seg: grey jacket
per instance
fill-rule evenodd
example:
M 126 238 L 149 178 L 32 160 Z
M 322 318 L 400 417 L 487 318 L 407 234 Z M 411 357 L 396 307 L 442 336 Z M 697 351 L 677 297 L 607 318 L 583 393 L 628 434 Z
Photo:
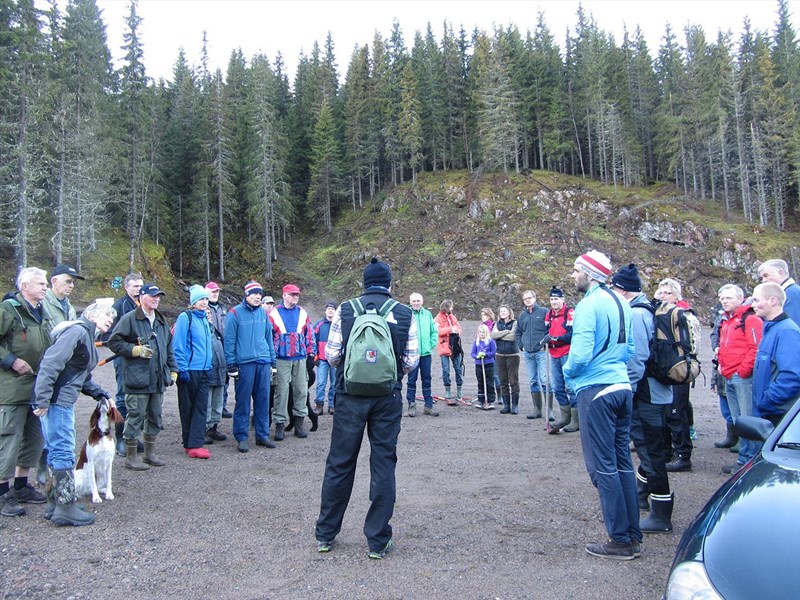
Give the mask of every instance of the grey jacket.
M 544 307 L 534 303 L 531 313 L 527 309 L 523 309 L 517 316 L 517 326 L 515 335 L 515 339 L 517 346 L 520 351 L 533 352 L 541 351 L 541 341 L 548 333 L 548 329 L 545 323 L 545 319 L 549 311 Z
M 94 323 L 82 318 L 74 321 L 65 321 L 56 326 L 51 333 L 53 343 L 46 351 L 40 364 L 34 390 L 33 405 L 37 408 L 48 408 L 52 403 L 65 407 L 74 405 L 80 392 L 97 399 L 110 396 L 104 389 L 92 380 L 91 373 L 98 363 L 98 355 L 94 342 L 96 329 Z

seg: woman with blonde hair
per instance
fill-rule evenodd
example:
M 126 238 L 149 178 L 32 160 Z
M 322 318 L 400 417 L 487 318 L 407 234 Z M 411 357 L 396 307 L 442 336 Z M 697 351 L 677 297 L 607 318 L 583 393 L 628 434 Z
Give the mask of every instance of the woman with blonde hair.
M 500 414 L 518 414 L 519 392 L 519 369 L 520 359 L 515 339 L 517 325 L 512 308 L 506 305 L 501 305 L 498 309 L 498 319 L 491 332 L 491 338 L 496 341 L 497 350 L 495 359 L 500 380 L 501 397 L 503 405 Z

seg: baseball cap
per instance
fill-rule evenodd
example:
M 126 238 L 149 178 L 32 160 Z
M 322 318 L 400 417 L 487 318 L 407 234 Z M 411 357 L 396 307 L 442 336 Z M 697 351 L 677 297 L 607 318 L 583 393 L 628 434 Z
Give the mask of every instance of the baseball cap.
M 64 264 L 60 264 L 56 266 L 51 275 L 53 277 L 64 274 L 69 275 L 76 279 L 85 280 L 85 277 L 79 274 L 74 267 Z
M 271 303 L 271 304 L 275 304 L 275 301 L 272 296 L 268 295 L 262 298 L 262 304 Z
M 220 286 L 215 282 L 214 281 L 210 281 L 205 284 L 205 286 L 206 290 L 211 291 L 213 291 L 220 290 Z
M 300 288 L 297 286 L 293 284 L 288 284 L 283 287 L 282 293 L 287 294 L 300 294 L 301 292 Z
M 157 285 L 153 284 L 145 284 L 140 288 L 139 292 L 140 296 L 144 295 L 148 295 L 153 297 L 158 296 L 164 296 L 167 294 L 160 290 Z

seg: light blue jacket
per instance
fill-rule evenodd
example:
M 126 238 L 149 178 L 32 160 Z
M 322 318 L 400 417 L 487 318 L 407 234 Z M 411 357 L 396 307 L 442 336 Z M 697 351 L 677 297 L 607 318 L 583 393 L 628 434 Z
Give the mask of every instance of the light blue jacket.
M 573 334 L 568 360 L 562 369 L 568 384 L 578 393 L 585 388 L 598 385 L 629 384 L 626 362 L 635 356 L 635 348 L 632 327 L 632 312 L 629 304 L 615 295 L 604 286 L 593 285 L 574 309 Z M 619 333 L 621 325 L 624 332 L 624 342 L 618 343 Z M 620 324 L 620 311 L 615 297 L 622 309 L 624 323 Z
M 204 311 L 191 310 L 182 312 L 176 321 L 173 336 L 173 350 L 176 364 L 179 372 L 184 371 L 207 371 L 211 369 L 213 352 L 211 340 L 210 325 Z M 191 311 L 191 323 L 188 317 Z

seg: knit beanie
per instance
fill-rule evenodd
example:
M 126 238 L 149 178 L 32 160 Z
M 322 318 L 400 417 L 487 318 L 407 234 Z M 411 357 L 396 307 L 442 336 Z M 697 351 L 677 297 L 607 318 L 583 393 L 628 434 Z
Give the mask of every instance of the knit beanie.
M 246 297 L 252 294 L 259 294 L 263 295 L 263 289 L 259 283 L 255 281 L 249 281 L 244 287 L 245 297 Z
M 553 286 L 550 291 L 549 296 L 550 297 L 556 297 L 563 298 L 564 294 L 563 290 L 555 286 Z
M 625 267 L 621 267 L 613 276 L 611 282 L 613 286 L 625 291 L 632 292 L 642 292 L 642 284 L 638 269 L 636 265 L 632 263 Z
M 588 277 L 602 283 L 606 282 L 611 273 L 611 262 L 605 254 L 591 249 L 590 251 L 578 257 L 575 262 L 575 268 L 581 269 Z
M 377 286 L 388 288 L 391 286 L 392 278 L 392 272 L 390 266 L 383 262 L 378 261 L 377 257 L 373 257 L 370 263 L 365 269 L 363 275 L 363 283 L 365 289 L 370 287 Z
M 189 290 L 190 296 L 189 306 L 193 306 L 197 302 L 201 300 L 210 298 L 208 292 L 205 287 L 198 285 L 192 285 Z

